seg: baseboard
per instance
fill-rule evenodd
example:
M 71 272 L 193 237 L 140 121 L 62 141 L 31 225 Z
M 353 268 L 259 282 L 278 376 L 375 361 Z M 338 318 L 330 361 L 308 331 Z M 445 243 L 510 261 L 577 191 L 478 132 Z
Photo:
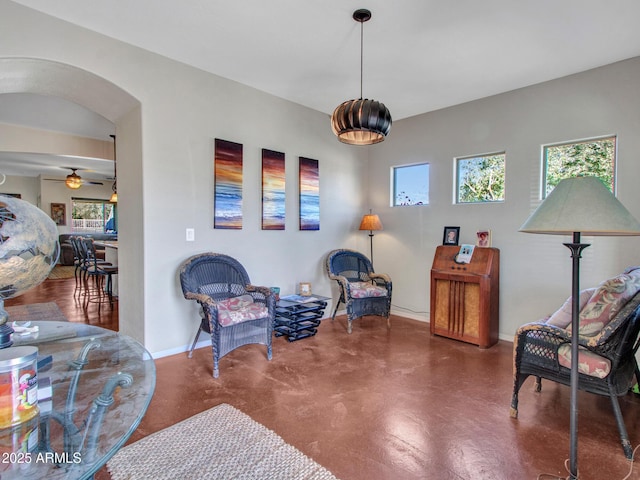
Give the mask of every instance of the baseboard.
M 152 358 L 156 359 L 178 354 L 185 353 L 191 348 L 191 343 L 186 345 L 180 346 L 175 348 L 161 351 L 157 352 L 151 354 Z M 206 347 L 211 347 L 211 341 L 208 337 L 204 340 L 201 340 L 196 344 L 195 349 Z

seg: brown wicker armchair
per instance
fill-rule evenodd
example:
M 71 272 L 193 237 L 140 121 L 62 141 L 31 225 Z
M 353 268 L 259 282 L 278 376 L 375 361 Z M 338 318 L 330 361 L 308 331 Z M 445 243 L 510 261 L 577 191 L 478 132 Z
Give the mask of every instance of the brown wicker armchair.
M 640 382 L 640 372 L 637 365 L 635 354 L 638 349 L 638 335 L 640 331 L 640 294 L 636 288 L 632 298 L 625 303 L 602 329 L 587 336 L 580 334 L 579 341 L 579 389 L 592 393 L 607 396 L 611 401 L 624 452 L 627 458 L 632 459 L 632 450 L 617 397 L 628 393 L 634 382 L 634 378 Z M 529 375 L 536 376 L 535 388 L 536 392 L 541 392 L 542 377 L 568 386 L 571 382 L 570 355 L 571 331 L 546 321 L 525 324 L 516 331 L 514 343 L 514 385 L 511 406 L 511 417 L 518 418 L 518 392 Z
M 392 292 L 392 283 L 390 277 L 385 274 L 376 274 L 370 261 L 366 256 L 354 250 L 342 249 L 330 251 L 326 258 L 326 268 L 329 278 L 337 281 L 340 288 L 340 297 L 335 307 L 332 317 L 334 319 L 340 303 L 346 304 L 348 322 L 347 331 L 351 334 L 353 320 L 368 315 L 381 316 L 387 318 L 387 327 L 390 328 L 390 312 Z
M 219 361 L 224 355 L 241 346 L 249 344 L 263 344 L 267 346 L 267 359 L 272 360 L 272 334 L 275 315 L 275 299 L 269 287 L 253 286 L 245 269 L 238 261 L 227 255 L 212 253 L 205 253 L 193 256 L 184 261 L 180 269 L 180 279 L 184 297 L 198 302 L 202 308 L 200 325 L 189 353 L 190 359 L 201 331 L 211 334 L 213 357 L 213 375 L 216 379 L 219 374 Z

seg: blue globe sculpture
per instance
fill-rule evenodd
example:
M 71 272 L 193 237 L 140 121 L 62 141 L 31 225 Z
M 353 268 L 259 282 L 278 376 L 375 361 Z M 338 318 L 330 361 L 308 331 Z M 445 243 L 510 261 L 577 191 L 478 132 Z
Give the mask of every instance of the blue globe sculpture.
M 16 297 L 44 281 L 57 262 L 60 251 L 57 226 L 43 211 L 29 203 L 20 199 L 0 194 L 0 349 L 12 345 L 11 336 L 13 330 L 8 323 L 8 315 L 4 307 L 5 299 Z

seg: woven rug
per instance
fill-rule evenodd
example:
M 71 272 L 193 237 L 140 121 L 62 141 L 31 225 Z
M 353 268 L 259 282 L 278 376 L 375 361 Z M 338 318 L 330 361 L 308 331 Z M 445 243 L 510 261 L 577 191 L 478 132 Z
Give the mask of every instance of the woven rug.
M 276 434 L 229 404 L 221 404 L 172 426 L 148 436 L 120 450 L 106 465 L 113 480 L 160 479 L 200 479 L 303 480 L 338 480 L 330 472 L 289 444 Z
M 11 322 L 15 321 L 19 322 L 32 321 L 40 321 L 44 320 L 55 321 L 67 321 L 67 319 L 59 308 L 55 302 L 48 302 L 46 303 L 40 303 L 12 306 L 8 306 L 5 308 L 9 315 L 9 321 Z
M 66 279 L 74 277 L 75 267 L 73 266 L 56 265 L 51 271 L 48 276 L 48 279 Z

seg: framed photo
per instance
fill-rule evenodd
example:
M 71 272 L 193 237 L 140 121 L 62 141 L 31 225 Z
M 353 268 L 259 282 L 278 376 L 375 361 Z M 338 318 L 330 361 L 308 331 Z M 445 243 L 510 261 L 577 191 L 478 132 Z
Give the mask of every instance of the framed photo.
M 66 226 L 66 205 L 63 203 L 51 203 L 51 217 L 55 224 L 59 226 Z
M 302 281 L 299 285 L 299 295 L 304 296 L 311 296 L 312 292 L 311 287 L 311 283 L 303 282 Z
M 444 228 L 443 241 L 443 245 L 452 245 L 457 246 L 459 242 L 459 238 L 460 226 L 445 226 Z
M 476 246 L 481 247 L 491 247 L 491 230 L 479 230 L 481 231 L 477 231 L 477 237 Z

